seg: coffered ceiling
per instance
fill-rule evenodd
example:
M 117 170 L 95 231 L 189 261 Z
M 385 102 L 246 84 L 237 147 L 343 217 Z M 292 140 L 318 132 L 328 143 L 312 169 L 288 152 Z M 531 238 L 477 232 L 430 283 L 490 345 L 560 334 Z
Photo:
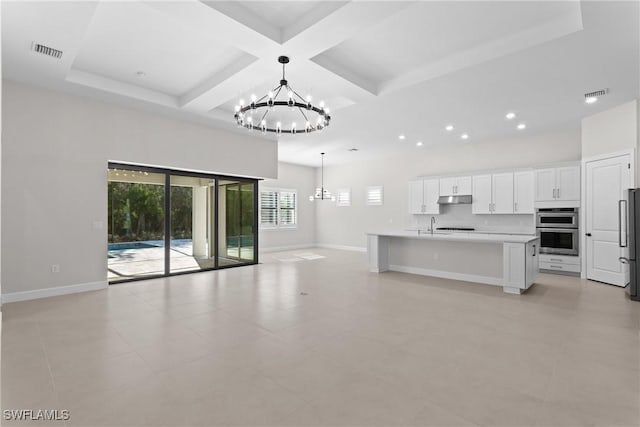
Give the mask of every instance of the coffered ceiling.
M 454 123 L 457 131 L 469 132 L 468 143 L 518 134 L 512 123 L 504 123 L 504 112 L 514 109 L 527 124 L 527 131 L 577 125 L 581 117 L 638 96 L 638 2 L 548 1 L 544 2 L 332 1 L 184 1 L 114 2 L 2 2 L 3 73 L 4 77 L 240 132 L 233 122 L 233 108 L 239 98 L 248 98 L 252 92 L 260 95 L 277 85 L 282 71 L 276 57 L 284 54 L 291 57 L 286 76 L 297 91 L 325 101 L 332 111 L 332 126 L 315 135 L 281 136 L 279 143 L 280 160 L 316 165 L 319 151 L 327 151 L 327 163 L 353 160 L 348 148 L 357 147 L 362 158 L 415 149 L 418 139 L 428 145 L 462 143 L 454 134 L 442 131 L 446 123 Z M 584 107 L 583 93 L 607 87 L 611 93 L 595 106 Z M 63 51 L 59 60 L 32 51 L 33 41 Z M 399 132 L 407 135 L 406 141 L 397 141 Z

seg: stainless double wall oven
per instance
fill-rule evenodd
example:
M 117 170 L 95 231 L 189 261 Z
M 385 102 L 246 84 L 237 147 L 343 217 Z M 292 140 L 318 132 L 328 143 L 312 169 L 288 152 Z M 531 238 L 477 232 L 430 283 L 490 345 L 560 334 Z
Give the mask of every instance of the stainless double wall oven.
M 575 256 L 579 255 L 579 245 L 578 208 L 539 208 L 536 214 L 536 228 L 537 234 L 540 238 L 540 253 Z

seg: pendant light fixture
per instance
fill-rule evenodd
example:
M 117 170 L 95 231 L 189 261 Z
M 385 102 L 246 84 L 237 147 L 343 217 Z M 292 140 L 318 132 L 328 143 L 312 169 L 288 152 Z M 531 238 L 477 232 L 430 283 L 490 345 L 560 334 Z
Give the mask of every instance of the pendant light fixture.
M 257 130 L 263 133 L 270 132 L 278 134 L 299 134 L 320 131 L 329 125 L 331 120 L 330 111 L 321 100 L 318 106 L 313 106 L 310 94 L 303 98 L 291 87 L 285 77 L 285 65 L 290 62 L 288 56 L 280 56 L 277 61 L 282 64 L 283 72 L 279 85 L 260 98 L 255 95 L 251 95 L 250 102 L 246 103 L 241 99 L 235 107 L 234 117 L 238 126 L 244 127 L 250 130 Z M 290 123 L 284 123 L 280 117 L 279 112 L 289 117 L 285 120 L 293 119 Z M 297 126 L 295 117 L 299 117 L 301 121 Z M 301 115 L 292 114 L 297 111 Z M 279 98 L 280 93 L 284 95 Z
M 334 201 L 336 200 L 335 196 L 332 196 L 330 192 L 324 187 L 324 183 L 323 179 L 324 173 L 324 164 L 323 162 L 325 153 L 323 152 L 321 155 L 321 187 L 316 188 L 314 195 L 309 196 L 309 200 L 312 202 L 315 200 L 329 200 Z

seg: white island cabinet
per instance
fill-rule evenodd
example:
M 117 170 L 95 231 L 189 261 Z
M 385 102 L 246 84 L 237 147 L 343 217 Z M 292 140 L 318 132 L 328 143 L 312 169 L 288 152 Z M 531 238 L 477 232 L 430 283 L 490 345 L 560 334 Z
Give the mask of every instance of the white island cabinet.
M 499 286 L 503 287 L 504 292 L 519 294 L 529 288 L 535 281 L 538 273 L 539 253 L 539 238 L 531 235 L 516 235 L 473 233 L 419 233 L 415 231 L 393 231 L 367 234 L 367 249 L 370 272 L 395 271 Z

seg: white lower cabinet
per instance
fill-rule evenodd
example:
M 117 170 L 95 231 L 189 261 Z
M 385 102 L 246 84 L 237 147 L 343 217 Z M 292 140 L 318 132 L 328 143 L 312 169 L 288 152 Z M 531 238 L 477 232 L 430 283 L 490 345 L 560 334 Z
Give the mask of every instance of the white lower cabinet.
M 503 270 L 505 291 L 510 288 L 512 293 L 519 293 L 523 290 L 527 289 L 535 282 L 539 269 L 539 250 L 538 241 L 534 241 L 526 244 L 505 242 L 503 246 Z
M 554 255 L 550 254 L 540 254 L 540 269 L 551 271 L 571 273 L 581 273 L 581 260 L 579 256 Z

